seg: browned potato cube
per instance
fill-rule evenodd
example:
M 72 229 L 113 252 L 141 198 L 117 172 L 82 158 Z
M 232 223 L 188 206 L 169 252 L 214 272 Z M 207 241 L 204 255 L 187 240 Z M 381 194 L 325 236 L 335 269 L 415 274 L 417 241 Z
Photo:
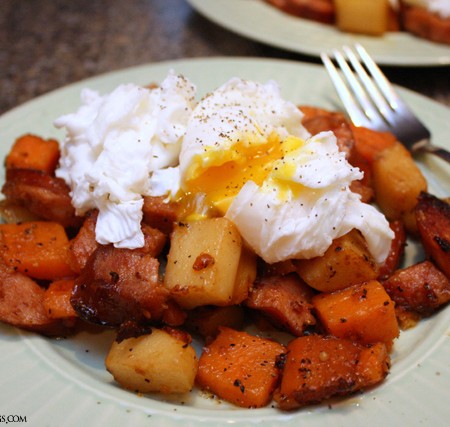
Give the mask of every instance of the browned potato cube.
M 336 14 L 336 20 L 338 28 L 343 31 L 375 35 L 380 35 L 387 31 L 388 27 L 389 5 L 388 0 L 335 0 Z
M 112 345 L 105 361 L 106 368 L 113 375 L 115 380 L 124 388 L 144 393 L 153 392 L 159 392 L 167 394 L 174 393 L 187 393 L 193 388 L 198 366 L 198 360 L 194 348 L 183 340 L 163 330 L 153 328 L 150 334 L 124 340 L 119 343 L 115 341 Z
M 323 256 L 310 259 L 300 260 L 295 261 L 297 273 L 308 285 L 322 292 L 332 292 L 359 283 L 371 280 L 376 278 L 378 274 L 378 266 L 372 256 L 368 249 L 365 241 L 360 232 L 356 230 L 352 231 L 337 239 L 336 238 Z
M 171 245 L 168 257 L 164 282 L 174 298 L 181 307 L 189 309 L 204 305 L 214 305 L 223 306 L 237 304 L 246 298 L 249 288 L 256 276 L 256 256 L 244 247 L 240 234 L 234 224 L 226 218 L 211 218 L 191 222 L 176 226 L 171 237 Z
M 383 150 L 375 159 L 373 163 L 373 183 L 375 191 L 375 199 L 380 208 L 389 220 L 394 220 L 401 219 L 404 223 L 408 231 L 415 232 L 417 229 L 414 210 L 419 194 L 427 189 L 427 181 L 414 161 L 410 153 L 401 143 L 398 142 L 393 145 Z

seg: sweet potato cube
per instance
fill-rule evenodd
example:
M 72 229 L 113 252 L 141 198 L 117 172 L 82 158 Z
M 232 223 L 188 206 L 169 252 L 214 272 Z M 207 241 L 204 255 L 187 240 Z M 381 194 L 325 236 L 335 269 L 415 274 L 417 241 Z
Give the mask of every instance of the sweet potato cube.
M 323 292 L 332 292 L 359 283 L 374 279 L 378 276 L 378 267 L 367 247 L 366 243 L 360 232 L 356 230 L 352 231 L 337 239 L 336 238 L 323 256 L 305 260 L 295 260 L 296 270 L 299 275 L 307 284 L 313 288 Z
M 376 280 L 367 282 L 331 293 L 323 293 L 315 296 L 312 301 L 318 316 L 328 333 L 337 337 L 368 344 L 379 342 L 390 344 L 399 334 L 399 329 L 395 313 L 394 303 L 386 292 L 381 283 Z
M 240 235 L 233 223 L 225 218 L 212 218 L 176 225 L 171 237 L 171 245 L 168 256 L 164 282 L 167 289 L 169 289 L 173 297 L 181 307 L 190 309 L 198 306 L 211 304 L 220 306 L 237 304 L 247 297 L 248 289 L 256 275 L 256 257 L 250 252 L 243 249 L 243 243 Z
M 18 138 L 14 143 L 9 153 L 6 158 L 6 168 L 33 169 L 43 171 L 49 174 L 53 174 L 59 159 L 60 154 L 58 141 L 52 139 L 46 140 L 38 136 L 30 134 L 26 134 Z
M 396 143 L 380 152 L 375 158 L 372 164 L 373 170 L 373 182 L 375 193 L 375 199 L 380 208 L 389 220 L 394 220 L 401 219 L 404 223 L 408 231 L 417 232 L 414 210 L 419 194 L 427 189 L 427 183 L 425 178 L 412 157 L 410 153 L 400 142 Z
M 325 337 L 317 335 L 310 335 L 296 338 L 288 344 L 280 389 L 275 393 L 274 398 L 280 408 L 285 410 L 289 410 L 325 400 L 333 396 L 340 396 L 349 394 L 361 388 L 371 386 L 383 380 L 388 373 L 390 361 L 385 344 L 379 343 L 368 348 L 356 343 L 335 337 Z
M 285 352 L 285 347 L 279 343 L 266 339 L 250 335 L 244 332 L 222 327 L 217 338 L 206 347 L 199 360 L 199 367 L 196 380 L 199 386 L 214 393 L 219 397 L 241 407 L 262 407 L 268 404 L 279 379 L 279 371 L 277 367 L 277 358 Z
M 77 314 L 73 308 L 70 301 L 74 284 L 74 279 L 61 279 L 51 283 L 44 293 L 43 305 L 48 317 L 53 319 L 72 318 L 77 317 Z
M 47 279 L 52 280 L 69 276 L 73 276 L 73 272 L 70 266 L 69 241 L 64 229 L 60 224 L 53 222 L 36 221 L 32 222 L 17 224 L 0 224 L 0 254 L 6 264 L 14 268 L 18 271 L 37 279 Z
M 362 157 L 370 163 L 373 161 L 380 152 L 396 143 L 396 138 L 392 133 L 375 131 L 366 127 L 351 125 L 351 127 L 355 142 L 355 149 Z

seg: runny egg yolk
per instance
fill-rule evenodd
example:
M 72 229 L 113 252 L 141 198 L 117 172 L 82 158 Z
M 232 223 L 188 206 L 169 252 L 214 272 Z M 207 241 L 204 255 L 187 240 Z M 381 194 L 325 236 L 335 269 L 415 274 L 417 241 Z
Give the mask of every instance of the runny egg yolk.
M 225 214 L 234 198 L 247 181 L 252 181 L 261 187 L 273 191 L 277 191 L 280 198 L 285 199 L 291 194 L 297 195 L 301 188 L 301 184 L 297 183 L 292 180 L 296 169 L 294 152 L 301 148 L 304 144 L 303 140 L 297 137 L 290 136 L 281 141 L 278 134 L 273 133 L 262 143 L 243 142 L 240 140 L 227 149 L 210 146 L 204 148 L 204 152 L 196 155 L 186 173 L 183 185 L 183 189 L 186 195 L 198 193 L 206 194 L 207 201 L 222 214 Z

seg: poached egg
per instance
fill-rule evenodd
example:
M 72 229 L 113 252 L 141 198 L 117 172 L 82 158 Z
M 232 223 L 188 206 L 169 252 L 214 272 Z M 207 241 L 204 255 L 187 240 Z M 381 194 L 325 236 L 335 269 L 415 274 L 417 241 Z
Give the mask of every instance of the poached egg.
M 131 84 L 120 86 L 105 96 L 87 89 L 82 92 L 82 104 L 77 112 L 63 116 L 55 121 L 55 126 L 66 129 L 66 137 L 61 146 L 61 159 L 56 174 L 67 182 L 71 190 L 72 201 L 79 215 L 94 208 L 99 210 L 95 239 L 100 243 L 131 249 L 143 246 L 144 241 L 141 228 L 143 196 L 166 196 L 167 200 L 194 200 L 194 218 L 216 215 L 226 216 L 236 225 L 245 242 L 262 258 L 269 263 L 292 259 L 312 258 L 323 254 L 333 240 L 356 228 L 362 232 L 375 259 L 380 263 L 387 257 L 393 234 L 385 217 L 372 206 L 361 202 L 359 196 L 349 190 L 350 182 L 363 178 L 362 172 L 348 163 L 344 153 L 340 152 L 333 132 L 325 132 L 312 136 L 301 124 L 303 115 L 296 105 L 282 98 L 280 88 L 273 80 L 263 84 L 234 77 L 199 101 L 195 100 L 196 87 L 185 78 L 170 72 L 159 88 L 152 90 Z
M 264 84 L 234 78 L 203 99 L 196 107 L 188 124 L 180 155 L 181 189 L 186 193 L 204 194 L 209 203 L 233 222 L 248 245 L 269 264 L 289 259 L 304 259 L 323 255 L 333 240 L 356 228 L 362 232 L 375 259 L 381 263 L 387 256 L 393 234 L 385 217 L 372 206 L 361 202 L 359 196 L 349 190 L 350 182 L 363 178 L 362 172 L 348 163 L 343 152 L 339 151 L 334 134 L 328 131 L 312 137 L 301 124 L 302 113 L 294 104 L 282 98 L 278 86 L 273 82 Z
M 167 196 L 178 193 L 179 185 L 178 158 L 186 126 L 195 104 L 195 86 L 185 78 L 170 72 L 158 88 L 151 89 L 131 84 L 122 84 L 107 95 L 101 95 L 95 91 L 84 89 L 81 94 L 81 106 L 77 112 L 60 117 L 55 122 L 55 127 L 66 129 L 66 137 L 61 144 L 61 160 L 55 174 L 69 184 L 73 205 L 80 216 L 91 209 L 99 209 L 99 214 L 96 227 L 96 240 L 102 244 L 112 243 L 119 248 L 135 248 L 144 246 L 144 238 L 140 225 L 142 217 L 143 196 Z

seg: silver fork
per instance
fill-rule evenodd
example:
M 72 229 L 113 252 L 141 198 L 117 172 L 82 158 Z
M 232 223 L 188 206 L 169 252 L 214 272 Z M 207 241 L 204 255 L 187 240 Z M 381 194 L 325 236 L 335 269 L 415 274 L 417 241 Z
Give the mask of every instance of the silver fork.
M 342 47 L 342 52 L 333 50 L 334 58 L 338 65 L 337 68 L 328 54 L 322 53 L 321 58 L 342 101 L 353 123 L 357 126 L 364 126 L 376 130 L 392 132 L 412 153 L 419 152 L 433 153 L 450 163 L 450 153 L 444 149 L 430 144 L 431 133 L 401 99 L 383 73 L 364 48 L 357 43 L 353 50 L 347 46 Z M 345 81 L 338 71 L 338 67 L 342 70 Z

